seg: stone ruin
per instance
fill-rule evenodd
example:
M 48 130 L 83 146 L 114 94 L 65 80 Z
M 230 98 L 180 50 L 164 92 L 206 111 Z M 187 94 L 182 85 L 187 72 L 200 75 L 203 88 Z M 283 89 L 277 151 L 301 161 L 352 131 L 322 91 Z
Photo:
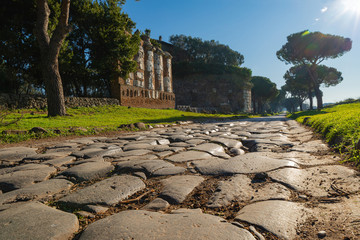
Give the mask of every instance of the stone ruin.
M 141 41 L 138 54 L 135 57 L 138 67 L 137 71 L 134 73 L 130 73 L 127 79 L 119 78 L 112 83 L 112 97 L 119 99 L 120 105 L 124 106 L 139 107 L 164 109 L 165 108 L 175 108 L 175 94 L 173 93 L 172 78 L 172 57 L 169 52 L 165 52 L 151 44 L 149 37 L 145 37 L 144 41 Z

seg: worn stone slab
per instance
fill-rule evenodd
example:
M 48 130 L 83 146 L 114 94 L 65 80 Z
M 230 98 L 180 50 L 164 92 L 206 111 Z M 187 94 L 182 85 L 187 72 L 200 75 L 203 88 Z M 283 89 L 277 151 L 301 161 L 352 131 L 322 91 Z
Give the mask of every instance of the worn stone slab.
M 190 149 L 200 151 L 206 152 L 214 156 L 219 157 L 226 158 L 230 158 L 230 156 L 229 155 L 225 153 L 225 149 L 220 145 L 212 143 L 206 143 L 199 145 Z
M 262 156 L 261 153 L 247 153 L 247 154 L 234 157 L 227 160 L 216 159 L 212 160 L 194 161 L 195 168 L 203 174 L 208 175 L 223 175 L 244 174 L 253 173 L 266 172 L 285 167 L 293 167 L 297 168 L 299 167 L 295 162 L 287 160 L 280 159 L 276 159 Z
M 120 201 L 147 187 L 140 178 L 128 175 L 119 175 L 121 176 L 116 176 L 103 180 L 69 195 L 63 198 L 58 201 L 60 203 L 74 205 L 94 205 L 98 204 L 103 205 L 107 205 L 111 206 L 116 204 Z
M 164 210 L 170 206 L 170 204 L 168 202 L 161 198 L 156 198 L 148 204 L 143 207 L 142 210 L 153 211 L 160 211 Z
M 200 240 L 206 239 L 251 240 L 255 240 L 251 233 L 245 230 L 226 222 L 223 218 L 208 214 L 204 214 L 199 210 L 178 209 L 169 214 L 165 214 L 157 212 L 151 212 L 142 210 L 132 211 L 124 211 L 98 221 L 89 225 L 79 238 L 82 240 L 101 239 L 105 240 L 110 239 L 130 239 L 139 240 L 144 238 L 149 239 L 166 240 L 170 239 L 177 240 L 189 239 Z
M 321 166 L 304 169 L 281 169 L 268 173 L 269 177 L 275 181 L 283 183 L 297 191 L 304 192 L 309 195 L 317 197 L 322 197 L 327 196 L 333 194 L 337 195 L 341 194 L 341 191 L 352 193 L 356 192 L 360 190 L 360 178 L 355 170 L 339 165 L 333 165 L 329 166 Z
M 27 186 L 21 189 L 19 189 L 2 194 L 0 194 L 0 205 L 7 204 L 19 201 L 24 201 L 41 199 L 64 191 L 68 191 L 74 184 L 64 179 L 52 179 L 47 181 L 46 181 Z
M 113 149 L 109 149 L 95 148 L 91 148 L 79 151 L 74 152 L 70 155 L 80 158 L 86 158 L 105 157 L 111 157 L 115 155 L 120 154 L 123 152 L 121 148 L 117 147 L 119 148 Z
M 191 139 L 192 137 L 193 136 L 185 135 L 171 135 L 167 138 L 171 141 L 169 142 L 184 142 Z
M 179 204 L 184 201 L 188 194 L 192 192 L 194 188 L 200 184 L 200 183 L 205 179 L 199 176 L 187 175 L 183 175 L 181 176 L 173 176 L 163 180 L 161 182 L 164 186 L 164 187 L 160 195 L 160 197 L 166 200 L 170 203 L 175 204 Z
M 265 156 L 272 158 L 283 159 L 290 160 L 295 162 L 298 164 L 306 166 L 323 165 L 328 165 L 336 163 L 340 161 L 341 160 L 338 156 L 334 155 L 322 155 L 317 156 L 310 153 L 293 151 L 288 152 L 284 152 L 280 151 L 281 152 L 261 152 L 262 155 Z
M 73 177 L 78 181 L 88 181 L 104 177 L 106 177 L 108 173 L 114 170 L 114 166 L 110 164 L 112 163 L 102 161 L 103 162 L 99 161 L 95 162 L 90 162 L 77 165 L 68 169 L 61 173 L 61 175 L 72 177 Z
M 50 160 L 44 161 L 43 164 L 47 164 L 55 167 L 59 167 L 72 163 L 76 160 L 76 157 L 72 156 L 67 156 L 69 157 L 57 158 Z
M 311 208 L 311 217 L 312 221 L 307 224 L 304 224 L 299 230 L 301 233 L 306 232 L 307 234 L 301 237 L 311 239 L 309 238 L 318 239 L 318 233 L 321 231 L 326 231 L 326 239 L 358 239 L 360 235 L 360 230 L 359 226 L 360 220 L 360 195 L 351 195 L 347 197 L 339 198 L 334 198 L 339 202 L 325 203 L 321 203 L 315 208 Z
M 70 143 L 85 144 L 90 144 L 94 143 L 94 139 L 92 138 L 76 138 L 78 139 L 74 139 L 67 141 Z
M 0 165 L 1 167 L 8 166 L 16 165 L 20 162 L 26 157 L 38 154 L 36 152 L 37 149 L 33 148 L 23 147 L 10 147 L 12 148 L 8 148 L 0 149 Z
M 161 169 L 168 169 L 175 168 L 174 171 L 178 171 L 178 169 L 172 164 L 162 160 L 133 160 L 131 161 L 127 161 L 119 162 L 116 166 L 118 170 L 118 171 L 123 172 L 129 172 L 127 171 L 134 172 L 141 171 L 145 172 L 148 176 L 150 176 L 155 172 Z
M 123 135 L 118 137 L 117 139 L 122 140 L 126 140 L 131 141 L 143 139 L 143 138 L 145 138 L 140 135 L 134 134 L 132 135 Z
M 215 137 L 210 139 L 211 142 L 218 143 L 224 145 L 229 148 L 241 148 L 243 146 L 241 142 L 233 139 L 225 138 L 221 138 L 217 137 L 216 139 Z
M 119 152 L 121 153 L 114 154 L 109 157 L 113 158 L 120 158 L 134 156 L 139 156 L 146 155 L 152 153 L 152 151 L 144 149 L 140 149 L 138 150 L 134 150 L 123 152 Z
M 330 151 L 330 150 L 326 144 L 325 144 L 320 140 L 313 140 L 315 141 L 311 141 L 303 143 L 292 148 L 291 147 L 291 151 L 305 152 L 310 153 L 315 153 L 321 151 Z
M 157 156 L 153 154 L 149 154 L 147 155 L 143 155 L 139 156 L 139 155 L 130 156 L 126 156 L 112 159 L 112 162 L 120 162 L 124 161 L 141 160 L 152 160 L 159 159 L 158 156 Z M 155 154 L 157 154 L 156 152 Z
M 152 174 L 152 176 L 162 176 L 175 175 L 183 173 L 187 170 L 186 169 L 182 167 L 178 167 L 174 166 L 176 167 L 171 167 L 161 168 L 157 170 L 155 170 Z
M 205 139 L 197 138 L 192 138 L 194 139 L 187 140 L 186 143 L 191 144 L 197 145 L 201 144 L 205 142 Z
M 251 179 L 245 175 L 236 175 L 225 181 L 221 181 L 217 187 L 214 193 L 210 198 L 208 202 L 207 206 L 213 208 L 224 207 L 230 205 L 233 201 L 248 202 L 252 202 L 270 200 L 289 200 L 291 196 L 291 191 L 282 185 L 277 183 L 256 183 Z
M 187 152 L 182 152 L 178 153 L 166 158 L 166 160 L 173 162 L 184 162 L 198 160 L 211 158 L 212 156 L 209 154 L 205 152 L 195 151 L 185 151 Z
M 32 166 L 24 166 L 16 167 L 16 169 L 12 169 L 14 171 L 0 175 L 0 190 L 6 192 L 17 189 L 22 188 L 29 185 L 46 180 L 53 174 L 54 174 L 58 171 L 54 167 L 41 164 L 26 164 Z
M 306 220 L 308 211 L 302 204 L 298 203 L 291 202 L 285 201 L 274 200 L 272 201 L 267 201 L 259 202 L 252 204 L 246 206 L 240 210 L 235 219 L 236 220 L 244 221 L 261 227 L 279 237 L 279 238 L 288 240 L 293 239 L 297 239 L 296 229 L 300 224 Z
M 73 214 L 64 212 L 45 205 L 38 202 L 31 202 L 29 203 L 10 208 L 4 211 L 0 212 L 0 227 L 1 239 L 49 239 L 68 240 L 75 234 L 79 227 L 78 218 Z
M 143 143 L 130 143 L 126 145 L 123 148 L 124 151 L 138 150 L 145 149 L 152 150 L 154 147 L 154 145 Z
M 33 155 L 23 158 L 24 162 L 39 162 L 43 161 L 48 160 L 59 158 L 63 158 L 68 156 L 73 152 L 69 151 L 64 151 L 60 152 L 56 152 L 40 154 Z

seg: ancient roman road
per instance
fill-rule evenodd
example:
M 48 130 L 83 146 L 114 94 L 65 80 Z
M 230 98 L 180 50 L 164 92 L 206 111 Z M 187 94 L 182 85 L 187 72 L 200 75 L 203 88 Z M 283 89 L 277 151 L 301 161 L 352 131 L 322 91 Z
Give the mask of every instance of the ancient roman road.
M 194 123 L 165 127 L 161 126 L 145 131 L 109 137 L 86 137 L 48 144 L 42 147 L 16 147 L 0 149 L 0 239 L 221 239 L 360 239 L 360 177 L 357 171 L 340 164 L 339 160 L 321 140 L 316 139 L 311 131 L 282 116 L 218 122 Z

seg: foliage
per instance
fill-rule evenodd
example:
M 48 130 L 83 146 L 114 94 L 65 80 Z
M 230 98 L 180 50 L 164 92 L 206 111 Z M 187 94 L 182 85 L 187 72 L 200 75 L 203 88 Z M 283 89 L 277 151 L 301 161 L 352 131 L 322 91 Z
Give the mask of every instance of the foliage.
M 230 66 L 241 66 L 244 62 L 244 56 L 238 52 L 233 50 L 227 45 L 221 44 L 217 41 L 213 40 L 207 41 L 209 40 L 204 41 L 200 38 L 182 35 L 171 35 L 170 38 L 170 43 L 177 47 L 187 51 L 190 56 L 190 62 L 198 62 L 212 64 L 220 64 Z
M 5 142 L 23 141 L 32 138 L 41 138 L 55 136 L 80 135 L 88 135 L 95 134 L 99 129 L 103 131 L 115 131 L 120 125 L 141 122 L 149 124 L 172 123 L 178 121 L 182 121 L 211 118 L 217 119 L 220 118 L 239 118 L 249 117 L 249 114 L 234 115 L 212 114 L 205 114 L 188 112 L 184 112 L 172 109 L 163 110 L 157 109 L 135 108 L 131 108 L 115 105 L 109 106 L 71 108 L 67 110 L 68 116 L 47 117 L 47 111 L 41 111 L 34 109 L 19 110 L 11 112 L 11 114 L 7 114 L 4 120 L 8 122 L 23 116 L 20 120 L 13 124 L 5 126 L 0 126 L 0 132 L 7 130 L 28 130 L 34 127 L 40 126 L 48 130 L 48 133 L 43 135 L 35 134 L 23 134 L 19 135 L 13 134 L 0 134 L 0 141 Z M 86 131 L 80 130 L 74 131 L 70 130 L 78 128 L 85 129 Z M 60 134 L 54 130 L 61 130 Z
M 360 103 L 351 103 L 349 104 L 343 104 L 325 108 L 320 111 L 310 111 L 300 112 L 290 115 L 290 117 L 302 123 L 306 117 L 306 125 L 311 126 L 325 137 L 326 141 L 335 147 L 339 151 L 347 156 L 349 160 L 352 160 L 359 164 L 360 158 L 360 153 L 359 149 L 356 149 L 356 144 L 360 139 Z
M 108 0 L 104 1 L 82 0 L 72 0 L 70 10 L 70 22 L 72 26 L 72 30 L 63 44 L 59 55 L 60 73 L 63 82 L 65 95 L 70 96 L 100 96 L 109 95 L 110 81 L 120 76 L 125 76 L 136 68 L 136 64 L 132 58 L 137 52 L 140 39 L 139 34 L 132 34 L 135 24 L 127 15 L 122 12 L 122 5 L 126 2 L 122 0 Z M 0 18 L 1 22 L 0 29 L 0 82 L 2 86 L 0 92 L 21 93 L 42 93 L 44 86 L 40 76 L 41 70 L 39 47 L 35 40 L 34 31 L 36 16 L 36 0 L 3 0 L 0 6 Z M 60 11 L 60 5 L 58 0 L 48 0 L 50 9 L 49 34 L 51 35 L 55 28 Z
M 287 36 L 287 42 L 276 54 L 279 60 L 283 61 L 287 64 L 290 64 L 306 66 L 312 83 L 308 85 L 314 90 L 316 95 L 318 108 L 322 108 L 322 93 L 320 90 L 320 86 L 323 82 L 327 86 L 334 86 L 342 80 L 341 75 L 339 77 L 337 70 L 333 68 L 328 68 L 325 66 L 320 66 L 320 63 L 328 59 L 333 59 L 341 56 L 352 49 L 352 42 L 349 38 L 317 32 L 310 32 L 307 30 Z M 331 76 L 332 80 L 326 81 L 332 83 L 328 85 L 323 81 L 328 78 L 324 75 Z
M 252 77 L 251 82 L 253 85 L 251 92 L 252 93 L 252 97 L 254 112 L 259 113 L 264 113 L 266 109 L 265 109 L 267 104 L 273 99 L 277 97 L 280 91 L 276 88 L 276 84 L 272 82 L 269 78 L 259 76 L 256 76 Z

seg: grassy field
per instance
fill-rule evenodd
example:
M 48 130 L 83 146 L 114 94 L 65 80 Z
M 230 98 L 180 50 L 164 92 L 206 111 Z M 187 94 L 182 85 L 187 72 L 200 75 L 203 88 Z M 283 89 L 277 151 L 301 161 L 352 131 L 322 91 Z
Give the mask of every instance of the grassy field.
M 208 118 L 229 118 L 233 117 L 240 118 L 245 118 L 250 116 L 246 114 L 231 115 L 211 114 L 205 114 L 188 112 L 184 112 L 172 109 L 161 110 L 157 109 L 131 108 L 115 105 L 113 106 L 85 107 L 67 109 L 68 116 L 56 117 L 47 117 L 47 112 L 33 109 L 26 109 L 7 112 L 1 111 L 4 117 L 0 117 L 0 142 L 5 143 L 18 142 L 33 138 L 40 138 L 57 136 L 78 135 L 89 135 L 97 133 L 100 131 L 112 131 L 117 130 L 120 125 L 141 122 L 152 125 L 156 124 L 173 123 L 177 121 L 181 121 L 194 120 Z M 3 130 L 29 130 L 35 127 L 41 127 L 49 131 L 44 134 L 36 134 L 32 133 L 20 134 L 4 134 Z M 18 122 L 5 126 L 4 123 L 8 123 L 23 116 Z
M 343 154 L 345 154 L 350 161 L 355 161 L 358 166 L 360 162 L 360 150 L 355 148 L 360 139 L 360 103 L 351 103 L 349 104 L 344 104 L 332 106 L 319 111 L 307 111 L 291 114 L 290 117 L 313 128 L 324 136 L 327 142 L 328 142 Z

